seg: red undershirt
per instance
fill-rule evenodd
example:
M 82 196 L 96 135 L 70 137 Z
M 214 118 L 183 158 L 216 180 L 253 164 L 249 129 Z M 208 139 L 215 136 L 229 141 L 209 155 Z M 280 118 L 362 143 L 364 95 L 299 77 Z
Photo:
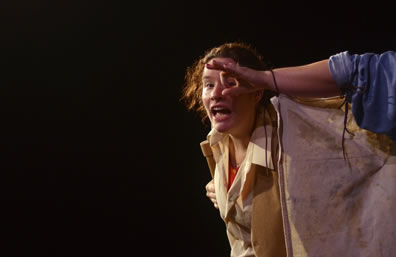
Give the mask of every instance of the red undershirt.
M 232 168 L 231 161 L 229 161 L 229 177 L 227 191 L 229 190 L 234 180 L 239 169 L 239 165 L 235 170 L 233 167 Z

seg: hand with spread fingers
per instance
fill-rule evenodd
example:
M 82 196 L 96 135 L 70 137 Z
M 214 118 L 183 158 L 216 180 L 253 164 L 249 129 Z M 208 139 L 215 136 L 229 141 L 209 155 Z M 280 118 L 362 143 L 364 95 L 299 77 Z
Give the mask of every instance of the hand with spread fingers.
M 206 64 L 206 68 L 211 69 L 218 70 L 222 71 L 221 76 L 221 81 L 226 87 L 221 94 L 226 95 L 238 95 L 244 93 L 249 93 L 266 89 L 273 90 L 271 83 L 270 84 L 271 75 L 270 71 L 257 70 L 242 66 L 237 63 L 229 63 L 223 62 L 216 60 L 212 60 Z

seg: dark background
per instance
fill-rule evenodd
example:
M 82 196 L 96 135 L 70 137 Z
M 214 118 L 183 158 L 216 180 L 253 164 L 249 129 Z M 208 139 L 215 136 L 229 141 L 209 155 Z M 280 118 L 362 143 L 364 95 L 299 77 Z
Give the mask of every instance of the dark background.
M 395 19 L 390 7 L 379 2 L 361 3 L 351 7 L 328 2 L 290 4 L 283 2 L 277 5 L 263 1 L 238 3 L 200 2 L 171 3 L 167 2 L 122 3 L 117 1 L 8 1 L 0 7 L 1 45 L 0 107 L 1 117 L 1 169 L 3 178 L 2 231 L 6 239 L 0 255 L 8 256 L 229 256 L 229 249 L 224 226 L 217 212 L 205 196 L 205 185 L 210 179 L 205 160 L 200 152 L 199 143 L 210 129 L 202 124 L 197 114 L 187 112 L 179 99 L 186 68 L 207 49 L 229 41 L 240 40 L 254 45 L 276 67 L 305 64 L 327 58 L 331 55 L 346 50 L 358 53 L 396 50 Z

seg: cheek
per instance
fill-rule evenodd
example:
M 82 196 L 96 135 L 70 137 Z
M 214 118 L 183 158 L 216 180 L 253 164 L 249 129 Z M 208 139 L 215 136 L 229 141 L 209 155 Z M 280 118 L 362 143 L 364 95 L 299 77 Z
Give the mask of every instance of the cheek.
M 246 95 L 242 98 L 240 98 L 236 101 L 234 101 L 236 109 L 239 111 L 237 112 L 248 114 L 248 113 L 252 113 L 255 111 L 256 105 L 255 98 L 254 96 Z
M 203 106 L 204 106 L 207 113 L 209 115 L 208 109 L 209 111 L 209 105 L 210 101 L 209 101 L 210 99 L 203 94 L 202 93 L 201 99 Z

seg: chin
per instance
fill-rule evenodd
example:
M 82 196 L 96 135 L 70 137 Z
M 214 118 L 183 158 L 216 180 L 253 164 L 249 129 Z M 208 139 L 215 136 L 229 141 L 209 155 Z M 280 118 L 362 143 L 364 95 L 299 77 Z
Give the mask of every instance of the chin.
M 217 129 L 215 130 L 221 133 L 228 133 L 226 132 L 230 131 L 231 128 L 228 126 L 226 126 L 222 124 L 216 124 L 218 125 L 214 125 L 214 129 Z

